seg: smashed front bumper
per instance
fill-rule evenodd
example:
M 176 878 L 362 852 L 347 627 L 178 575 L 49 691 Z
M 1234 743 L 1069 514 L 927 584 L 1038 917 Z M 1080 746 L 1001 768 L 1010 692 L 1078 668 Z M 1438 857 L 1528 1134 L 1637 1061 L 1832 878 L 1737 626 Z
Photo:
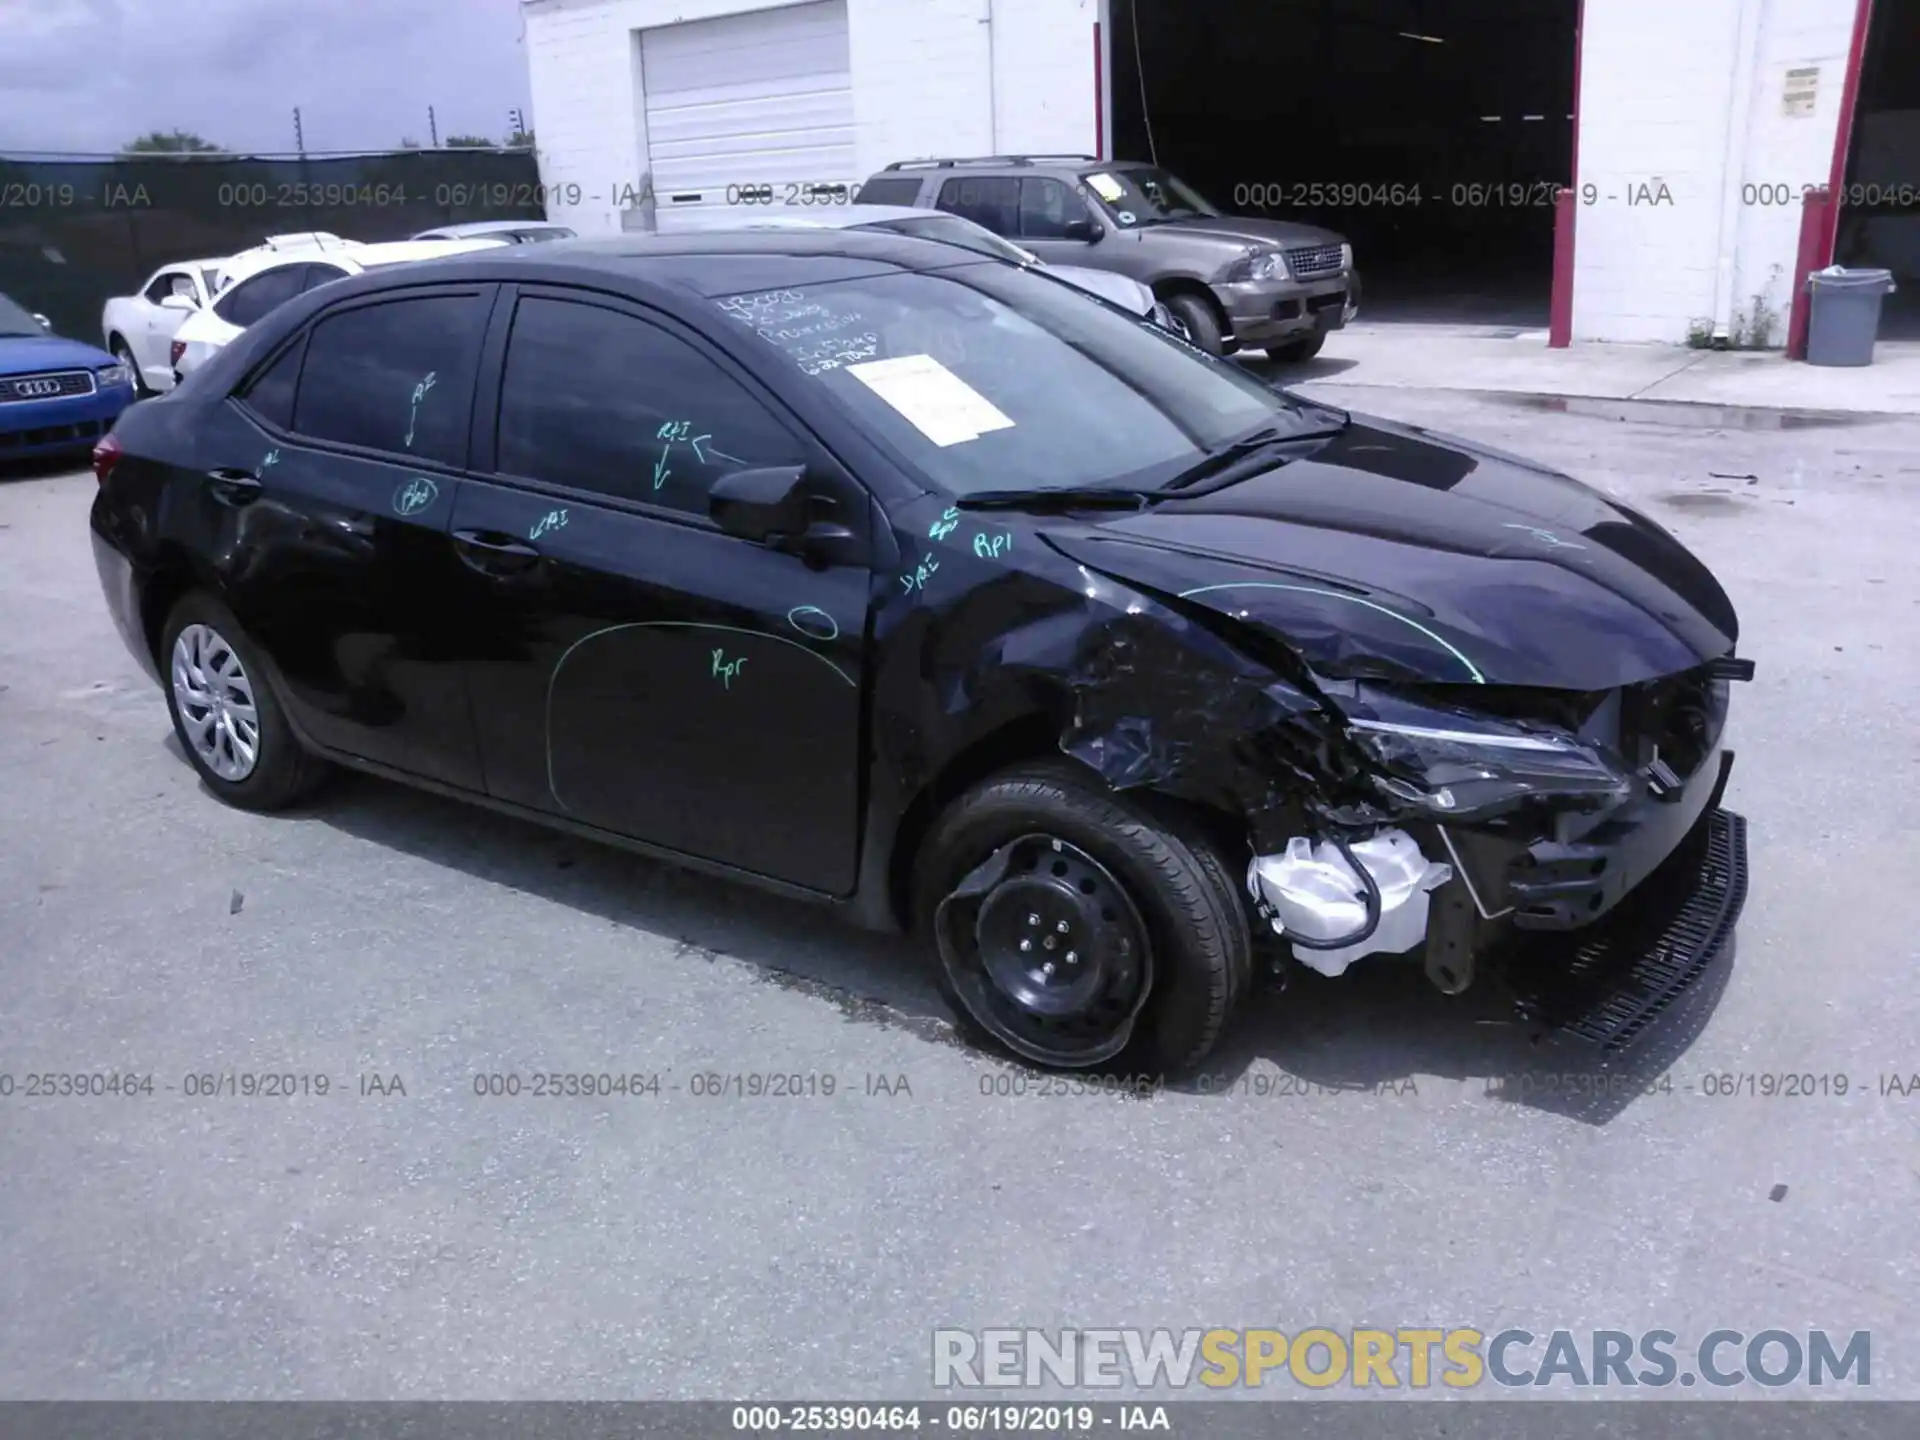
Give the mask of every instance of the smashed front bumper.
M 1620 1054 L 1645 1037 L 1656 1020 L 1733 953 L 1735 929 L 1747 894 L 1748 867 L 1745 818 L 1716 806 L 1707 812 L 1681 846 L 1631 893 L 1630 900 L 1598 924 L 1566 934 L 1526 934 L 1501 957 L 1500 970 L 1523 1016 L 1543 1029 L 1594 1045 L 1608 1055 Z

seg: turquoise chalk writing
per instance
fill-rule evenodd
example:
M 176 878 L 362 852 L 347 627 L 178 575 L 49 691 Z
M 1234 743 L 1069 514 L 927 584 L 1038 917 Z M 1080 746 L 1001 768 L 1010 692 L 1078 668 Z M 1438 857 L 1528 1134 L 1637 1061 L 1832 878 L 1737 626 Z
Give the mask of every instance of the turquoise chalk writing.
M 422 477 L 413 477 L 396 490 L 393 500 L 393 507 L 396 513 L 402 516 L 410 516 L 420 512 L 432 504 L 437 497 L 437 487 L 432 481 Z
M 268 451 L 261 462 L 263 470 L 280 462 L 281 454 L 277 447 Z
M 929 538 L 937 540 L 944 539 L 956 529 L 961 521 L 957 508 L 948 508 L 929 530 Z
M 905 593 L 912 594 L 917 590 L 924 591 L 930 578 L 938 570 L 938 561 L 928 558 L 919 563 L 914 570 L 900 576 Z
M 816 606 L 802 605 L 788 611 L 787 620 L 792 627 L 810 638 L 822 641 L 831 641 L 837 639 L 840 633 L 839 627 L 832 615 Z
M 730 689 L 732 679 L 742 672 L 747 661 L 741 657 L 727 662 L 723 648 L 715 648 L 712 652 L 712 677 L 722 679 L 723 688 Z
M 1014 541 L 1011 533 L 1004 532 L 990 535 L 984 531 L 973 535 L 973 552 L 982 558 L 999 558 L 1011 550 Z
M 408 426 L 404 441 L 407 448 L 411 446 L 415 437 L 416 424 L 419 407 L 436 383 L 437 372 L 428 372 L 424 378 L 417 384 L 412 393 Z
M 549 510 L 529 531 L 529 540 L 537 540 L 554 530 L 565 526 L 568 522 L 568 511 L 564 509 Z

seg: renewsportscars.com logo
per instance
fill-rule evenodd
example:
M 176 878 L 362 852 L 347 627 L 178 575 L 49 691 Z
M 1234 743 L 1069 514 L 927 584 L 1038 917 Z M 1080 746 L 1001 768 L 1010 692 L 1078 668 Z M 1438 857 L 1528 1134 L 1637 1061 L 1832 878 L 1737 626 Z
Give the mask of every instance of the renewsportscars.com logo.
M 1515 1327 L 1492 1334 L 1466 1327 L 1352 1328 L 1309 1327 L 1291 1335 L 1275 1329 L 1083 1329 L 940 1329 L 933 1333 L 933 1385 L 940 1389 L 1112 1388 L 1161 1389 L 1257 1387 L 1288 1382 L 1318 1390 L 1341 1385 L 1357 1389 L 1467 1389 L 1486 1385 L 1536 1388 L 1793 1386 L 1871 1385 L 1871 1332 L 1714 1330 L 1689 1347 L 1672 1331 L 1556 1330 L 1540 1335 Z

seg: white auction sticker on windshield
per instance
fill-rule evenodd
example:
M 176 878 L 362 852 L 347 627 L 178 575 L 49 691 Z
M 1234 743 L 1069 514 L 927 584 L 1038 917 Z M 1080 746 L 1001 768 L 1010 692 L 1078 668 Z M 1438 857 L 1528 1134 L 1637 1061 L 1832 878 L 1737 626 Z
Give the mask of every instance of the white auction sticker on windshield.
M 1104 200 L 1110 203 L 1118 202 L 1124 194 L 1124 189 L 1112 176 L 1102 172 L 1096 172 L 1085 177 L 1086 184 L 1091 188 Z
M 945 447 L 976 439 L 983 433 L 1013 427 L 1015 423 L 976 390 L 930 355 L 917 354 L 848 365 L 845 371 L 863 383 L 937 446 Z

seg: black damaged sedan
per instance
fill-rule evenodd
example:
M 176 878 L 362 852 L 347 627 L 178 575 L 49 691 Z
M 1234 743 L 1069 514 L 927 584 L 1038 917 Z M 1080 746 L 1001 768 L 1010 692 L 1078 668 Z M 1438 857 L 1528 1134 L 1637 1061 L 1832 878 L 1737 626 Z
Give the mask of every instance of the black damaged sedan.
M 848 910 L 860 924 L 914 931 L 966 1032 L 1043 1067 L 1179 1071 L 1206 1055 L 1252 989 L 1294 970 L 1419 963 L 1441 992 L 1500 983 L 1531 1013 L 1603 1047 L 1622 1047 L 1729 950 L 1747 876 L 1742 821 L 1720 807 L 1732 758 L 1723 741 L 1729 682 L 1746 678 L 1732 606 L 1712 575 L 1657 524 L 1567 477 L 1505 454 L 1295 399 L 1051 278 L 926 241 L 841 231 L 558 242 L 391 269 L 323 286 L 276 309 L 171 394 L 133 406 L 95 452 L 94 543 L 107 604 L 133 654 L 160 684 L 184 750 L 214 795 L 252 810 L 294 805 L 341 764 Z

